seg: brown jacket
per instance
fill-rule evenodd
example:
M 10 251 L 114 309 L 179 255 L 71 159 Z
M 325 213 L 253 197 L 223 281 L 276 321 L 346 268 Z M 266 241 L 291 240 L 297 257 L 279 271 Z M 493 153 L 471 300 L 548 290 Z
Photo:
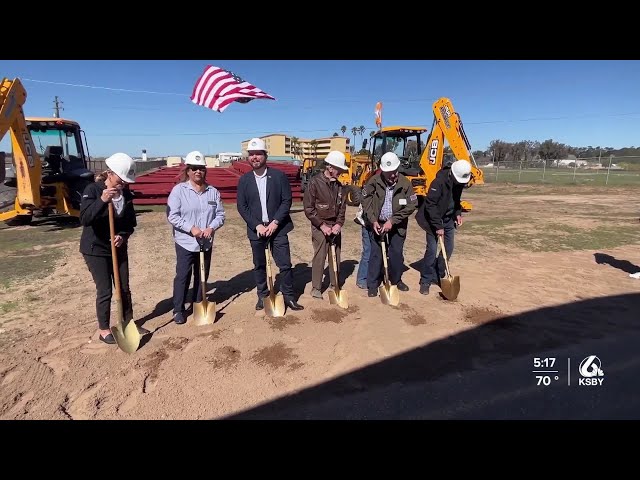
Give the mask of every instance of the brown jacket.
M 410 182 L 404 175 L 400 174 L 393 191 L 392 204 L 392 212 L 391 223 L 402 237 L 406 234 L 408 219 L 415 210 L 417 206 L 417 197 Z M 387 186 L 380 174 L 376 174 L 367 181 L 362 191 L 363 218 L 369 230 L 374 222 L 379 220 L 380 213 L 384 204 L 385 196 Z
M 314 227 L 319 228 L 323 223 L 330 227 L 336 224 L 343 226 L 345 221 L 346 198 L 343 194 L 343 187 L 339 181 L 331 181 L 321 172 L 312 177 L 305 191 L 303 199 L 304 213 Z

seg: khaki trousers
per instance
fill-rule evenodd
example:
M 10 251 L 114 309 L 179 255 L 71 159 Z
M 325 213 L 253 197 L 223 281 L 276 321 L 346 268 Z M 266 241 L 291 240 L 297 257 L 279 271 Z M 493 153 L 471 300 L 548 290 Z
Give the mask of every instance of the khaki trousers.
M 327 237 L 323 234 L 321 230 L 312 225 L 311 229 L 314 254 L 312 262 L 312 288 L 316 289 L 321 291 L 324 268 L 327 255 L 330 251 L 330 245 Z M 336 253 L 337 269 L 339 274 L 341 242 L 341 234 L 334 237 L 334 241 Z M 339 285 L 333 277 L 333 266 L 331 262 L 331 255 L 329 255 L 329 276 L 331 285 Z

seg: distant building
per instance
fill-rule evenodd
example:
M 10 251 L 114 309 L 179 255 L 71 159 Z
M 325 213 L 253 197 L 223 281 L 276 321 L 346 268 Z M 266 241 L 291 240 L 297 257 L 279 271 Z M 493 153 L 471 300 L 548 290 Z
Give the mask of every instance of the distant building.
M 243 156 L 241 152 L 222 152 L 218 154 L 218 157 L 219 163 L 230 163 L 237 160 L 241 159 L 242 157 Z
M 349 138 L 340 136 L 311 139 L 297 138 L 297 145 L 292 140 L 293 137 L 282 134 L 272 134 L 260 137 L 265 143 L 270 160 L 276 157 L 286 157 L 295 160 L 301 160 L 308 157 L 314 157 L 322 159 L 326 157 L 330 151 L 335 150 L 343 152 L 349 151 L 349 146 L 350 142 Z M 241 149 L 243 158 L 247 156 L 247 148 L 249 139 L 241 141 Z

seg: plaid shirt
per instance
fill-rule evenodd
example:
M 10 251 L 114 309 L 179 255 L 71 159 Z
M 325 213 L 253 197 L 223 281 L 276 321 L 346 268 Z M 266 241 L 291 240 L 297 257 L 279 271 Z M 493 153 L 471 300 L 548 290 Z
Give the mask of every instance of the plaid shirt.
M 392 208 L 392 203 L 393 193 L 395 186 L 395 184 L 391 186 L 387 186 L 385 193 L 385 200 L 381 211 L 379 220 L 386 221 L 393 215 Z

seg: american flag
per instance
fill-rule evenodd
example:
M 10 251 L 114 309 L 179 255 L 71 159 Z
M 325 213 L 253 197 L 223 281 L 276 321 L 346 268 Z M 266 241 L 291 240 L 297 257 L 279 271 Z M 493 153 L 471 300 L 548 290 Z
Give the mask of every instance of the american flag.
M 275 100 L 275 98 L 261 90 L 261 89 L 247 82 L 234 73 L 212 65 L 208 65 L 195 84 L 191 97 L 192 102 L 219 112 L 222 112 L 233 102 L 247 103 L 254 99 L 270 99 Z

